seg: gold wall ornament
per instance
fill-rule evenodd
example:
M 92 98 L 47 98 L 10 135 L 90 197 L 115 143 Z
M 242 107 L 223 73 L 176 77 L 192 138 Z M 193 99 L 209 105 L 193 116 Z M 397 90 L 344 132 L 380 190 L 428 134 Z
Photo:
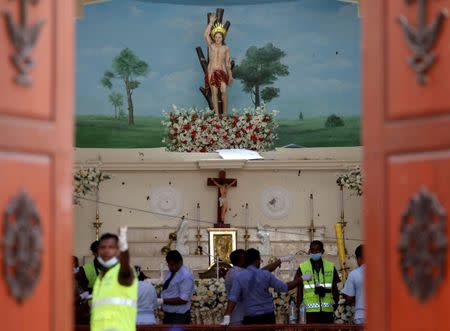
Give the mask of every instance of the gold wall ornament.
M 427 0 L 403 0 L 410 6 L 414 1 L 418 2 L 417 16 L 418 24 L 416 28 L 409 24 L 408 19 L 404 16 L 400 16 L 398 20 L 404 32 L 408 46 L 412 50 L 413 54 L 407 58 L 407 62 L 417 74 L 417 80 L 419 85 L 426 85 L 426 74 L 427 72 L 435 62 L 437 56 L 431 50 L 435 45 L 442 27 L 443 21 L 448 15 L 448 10 L 444 9 L 439 12 L 431 24 L 427 26 L 427 13 L 426 8 L 427 4 Z
M 421 302 L 425 302 L 435 294 L 439 285 L 443 282 L 445 275 L 448 243 L 446 218 L 447 214 L 435 196 L 423 189 L 411 198 L 402 216 L 400 232 L 400 241 L 398 245 L 398 249 L 400 254 L 400 266 L 403 279 L 407 286 L 412 296 L 417 297 Z
M 229 256 L 232 251 L 236 250 L 237 242 L 237 229 L 233 228 L 221 229 L 213 228 L 215 229 L 210 228 L 208 229 L 209 237 L 209 245 L 210 265 L 216 264 L 215 258 L 218 256 L 221 262 L 222 261 L 230 264 Z
M 15 22 L 10 12 L 4 14 L 10 39 L 15 48 L 15 52 L 11 57 L 13 63 L 16 67 L 18 71 L 15 79 L 17 84 L 24 86 L 29 86 L 33 83 L 29 73 L 35 64 L 35 62 L 31 53 L 35 46 L 44 22 L 45 21 L 41 20 L 29 26 L 28 18 L 29 10 L 29 3 L 36 5 L 38 4 L 39 0 L 20 0 L 20 7 L 19 11 L 20 15 L 20 19 L 18 23 Z
M 2 241 L 3 261 L 3 273 L 11 295 L 20 303 L 31 295 L 40 278 L 42 253 L 42 232 L 41 221 L 34 201 L 32 201 L 27 192 L 23 191 L 12 198 L 5 210 L 3 216 L 3 230 L 4 236 Z

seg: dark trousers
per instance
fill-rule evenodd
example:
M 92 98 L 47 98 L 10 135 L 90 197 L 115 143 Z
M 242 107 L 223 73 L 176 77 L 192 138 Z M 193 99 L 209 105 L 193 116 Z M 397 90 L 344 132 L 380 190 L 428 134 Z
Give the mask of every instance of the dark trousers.
M 243 322 L 244 325 L 248 325 L 267 324 L 276 324 L 275 314 L 272 311 L 271 313 L 261 314 L 262 315 L 246 316 L 244 317 Z
M 176 313 L 172 313 L 164 312 L 163 324 L 190 324 L 191 322 L 191 317 L 190 310 L 186 311 L 188 312 L 182 314 Z
M 333 324 L 334 322 L 334 313 L 332 312 L 314 312 L 310 313 L 306 313 L 306 320 L 308 324 Z

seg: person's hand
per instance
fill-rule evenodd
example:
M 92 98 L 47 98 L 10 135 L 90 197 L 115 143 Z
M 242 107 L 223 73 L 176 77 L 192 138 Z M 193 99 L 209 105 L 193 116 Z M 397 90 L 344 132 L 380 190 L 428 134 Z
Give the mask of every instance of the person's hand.
M 230 323 L 230 315 L 225 315 L 223 319 L 223 323 L 222 321 L 221 325 L 229 325 Z
M 123 252 L 128 250 L 127 235 L 127 227 L 120 227 L 119 232 L 119 240 L 118 244 L 120 252 Z
M 312 279 L 312 275 L 310 274 L 305 274 L 301 276 L 302 280 L 305 281 L 310 281 Z
M 295 256 L 293 255 L 286 255 L 288 256 L 283 256 L 279 258 L 282 263 L 285 262 L 290 262 L 294 260 Z
M 162 306 L 163 304 L 163 298 L 157 298 L 157 303 L 158 307 Z
M 211 13 L 209 19 L 210 17 L 210 24 L 213 24 L 216 20 L 216 15 L 213 13 Z

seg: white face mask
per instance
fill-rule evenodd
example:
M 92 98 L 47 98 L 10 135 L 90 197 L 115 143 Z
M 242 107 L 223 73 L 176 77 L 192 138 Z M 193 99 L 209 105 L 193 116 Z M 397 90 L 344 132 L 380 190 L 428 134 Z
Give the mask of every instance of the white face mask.
M 112 267 L 113 266 L 118 263 L 118 261 L 117 257 L 114 257 L 106 261 L 104 261 L 99 255 L 97 258 L 98 261 L 103 267 L 108 268 Z

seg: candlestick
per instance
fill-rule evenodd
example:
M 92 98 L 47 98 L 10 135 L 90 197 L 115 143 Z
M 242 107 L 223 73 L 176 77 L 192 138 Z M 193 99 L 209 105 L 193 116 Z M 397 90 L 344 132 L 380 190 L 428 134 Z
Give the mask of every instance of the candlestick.
M 95 228 L 96 240 L 99 240 L 100 229 L 103 223 L 101 222 L 100 221 L 99 212 L 97 208 L 96 213 L 95 223 L 94 221 L 93 223 L 93 227 Z
M 346 226 L 347 222 L 345 222 L 344 209 L 344 196 L 343 185 L 340 185 L 340 222 L 343 228 Z
M 195 255 L 202 255 L 202 248 L 200 244 L 200 240 L 201 238 L 199 222 L 200 222 L 200 205 L 201 204 L 197 203 L 196 211 L 197 227 L 197 232 L 195 238 L 196 236 L 197 242 L 197 247 L 195 251 Z
M 248 230 L 248 222 L 249 214 L 248 203 L 246 203 L 245 206 L 245 213 L 244 218 L 245 232 L 243 238 L 244 236 L 244 245 L 245 249 L 248 249 L 248 240 L 250 236 L 249 237 Z
M 316 228 L 315 230 L 314 221 L 314 210 L 313 199 L 313 195 L 311 192 L 310 197 L 310 221 L 309 230 L 308 228 L 309 234 L 310 242 L 314 240 L 314 235 Z

